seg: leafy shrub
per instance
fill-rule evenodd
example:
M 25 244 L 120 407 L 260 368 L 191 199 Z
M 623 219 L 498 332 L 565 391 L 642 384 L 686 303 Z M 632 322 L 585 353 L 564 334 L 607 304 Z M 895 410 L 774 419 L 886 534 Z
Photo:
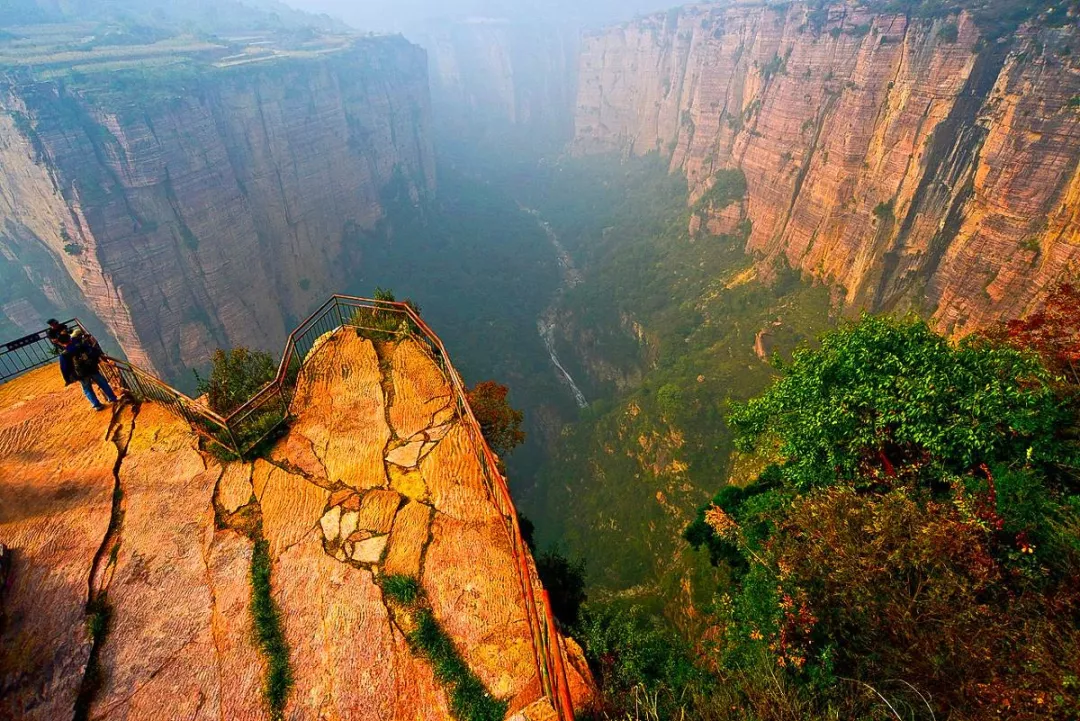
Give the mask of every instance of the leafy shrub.
M 1007 322 L 989 330 L 986 334 L 992 341 L 1021 350 L 1029 350 L 1037 353 L 1051 372 L 1066 379 L 1067 383 L 1075 387 L 1080 387 L 1080 288 L 1066 283 L 1052 288 L 1042 308 L 1024 318 Z
M 1016 718 L 1042 710 L 1048 718 L 1065 718 L 1080 700 L 1080 688 L 1071 688 L 1072 670 L 1080 660 L 1080 636 L 1073 621 L 1080 608 L 1080 588 L 1074 576 L 1040 593 L 1032 582 L 1030 553 L 1007 551 L 957 504 L 899 490 L 885 493 L 862 493 L 845 486 L 811 492 L 765 509 L 733 508 L 726 522 L 711 519 L 749 566 L 717 624 L 724 628 L 720 656 L 724 669 L 753 669 L 765 655 L 791 680 L 811 690 L 816 706 L 838 705 L 851 693 L 850 678 L 882 691 L 894 705 L 918 703 L 917 693 L 930 700 L 937 709 Z M 743 524 L 765 523 L 773 528 L 764 540 L 743 533 Z M 861 718 L 872 709 L 854 709 Z
M 558 549 L 550 549 L 536 556 L 537 572 L 544 587 L 548 592 L 553 613 L 557 620 L 566 628 L 572 628 L 578 623 L 580 616 L 580 609 L 587 599 L 585 588 L 585 560 L 570 560 Z
M 586 607 L 574 635 L 582 643 L 601 690 L 601 697 L 595 714 L 600 718 L 625 718 L 634 712 L 639 688 L 652 693 L 651 703 L 660 718 L 674 718 L 694 689 L 705 679 L 693 662 L 690 649 L 682 639 L 667 630 L 639 608 L 622 609 L 609 607 Z
M 657 404 L 663 414 L 667 417 L 672 417 L 680 411 L 684 402 L 684 397 L 681 389 L 677 384 L 671 383 L 666 383 L 657 392 Z
M 543 585 L 549 594 L 553 612 L 557 620 L 566 628 L 572 628 L 579 622 L 580 609 L 587 599 L 584 560 L 571 560 L 558 548 L 551 548 L 539 554 L 535 544 L 535 524 L 526 516 L 518 511 L 518 521 L 522 539 L 534 556 L 538 574 Z
M 957 42 L 959 34 L 959 30 L 957 24 L 954 22 L 950 22 L 943 25 L 939 30 L 937 34 L 942 41 L 946 43 L 952 44 Z
M 772 76 L 779 74 L 781 75 L 786 74 L 786 59 L 781 57 L 779 53 L 775 53 L 773 57 L 761 68 L 761 74 L 762 80 L 767 82 Z
M 229 351 L 217 350 L 212 357 L 212 368 L 209 378 L 203 378 L 196 372 L 198 394 L 207 396 L 209 407 L 216 413 L 226 416 L 230 414 L 249 400 L 275 378 L 278 369 L 274 360 L 268 353 L 240 347 Z
M 808 22 L 814 33 L 819 33 L 828 22 L 830 13 L 829 8 L 824 3 L 820 3 L 817 7 L 808 13 Z
M 737 434 L 737 447 L 746 452 L 774 448 L 783 460 L 780 472 L 785 482 L 800 490 L 829 485 L 842 481 L 867 485 L 892 484 L 905 477 L 917 483 L 936 483 L 951 474 L 964 474 L 981 465 L 1020 459 L 1040 465 L 1065 461 L 1055 431 L 1068 420 L 1068 412 L 1055 395 L 1049 374 L 1033 356 L 971 338 L 954 346 L 920 320 L 866 317 L 858 323 L 824 335 L 820 349 L 796 351 L 783 376 L 762 397 L 735 406 L 730 421 Z
M 721 210 L 735 202 L 742 200 L 745 196 L 747 191 L 747 183 L 745 175 L 740 168 L 720 170 L 714 178 L 713 184 L 697 202 L 694 207 L 694 212 L 699 212 L 711 206 L 714 210 Z
M 362 308 L 356 310 L 350 320 L 350 324 L 357 327 L 373 340 L 390 341 L 395 339 L 400 332 L 418 332 L 405 314 L 397 311 L 372 308 Z M 397 302 L 395 294 L 391 290 L 377 287 L 374 293 L 374 299 L 387 302 Z M 420 307 L 407 298 L 404 302 L 419 315 Z
M 83 253 L 83 249 L 80 245 L 73 243 L 66 243 L 63 247 L 65 253 L 72 256 L 78 256 Z
M 890 220 L 894 218 L 894 207 L 895 201 L 891 199 L 890 200 L 881 202 L 876 205 L 873 210 L 873 215 L 879 219 L 884 220 Z

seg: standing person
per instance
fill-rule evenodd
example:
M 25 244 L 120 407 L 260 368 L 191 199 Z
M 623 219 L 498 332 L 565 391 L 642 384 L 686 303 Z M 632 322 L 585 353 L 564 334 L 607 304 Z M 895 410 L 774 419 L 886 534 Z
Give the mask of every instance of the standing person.
M 66 330 L 58 334 L 56 341 L 54 341 L 55 347 L 60 351 L 59 360 L 59 366 L 65 386 L 70 385 L 80 380 L 75 372 L 72 356 L 66 352 L 68 345 L 72 343 L 71 336 Z
M 57 350 L 63 350 L 67 343 L 60 340 L 60 336 L 68 334 L 69 330 L 66 325 L 55 319 L 49 319 L 47 322 L 48 328 L 46 332 L 48 339 Z
M 71 335 L 71 341 L 64 350 L 64 354 L 70 357 L 74 372 L 82 386 L 84 393 L 96 411 L 100 411 L 105 408 L 98 399 L 92 385 L 97 385 L 104 394 L 109 403 L 116 403 L 117 399 L 107 380 L 100 371 L 100 362 L 104 352 L 80 329 L 76 329 Z

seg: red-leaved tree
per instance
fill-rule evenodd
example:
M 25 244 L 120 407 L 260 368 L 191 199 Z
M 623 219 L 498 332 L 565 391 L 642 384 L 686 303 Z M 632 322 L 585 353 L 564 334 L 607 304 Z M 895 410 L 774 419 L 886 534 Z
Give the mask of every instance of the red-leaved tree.
M 493 450 L 500 455 L 508 454 L 524 442 L 526 433 L 521 428 L 524 418 L 523 412 L 512 408 L 508 401 L 509 388 L 494 381 L 484 381 L 467 390 L 468 401 L 480 425 L 483 435 Z
M 1033 350 L 1038 353 L 1051 371 L 1065 378 L 1069 384 L 1080 386 L 1080 288 L 1068 283 L 1064 283 L 1054 288 L 1041 309 L 1023 318 L 1005 323 L 986 334 L 993 339 L 1013 347 Z

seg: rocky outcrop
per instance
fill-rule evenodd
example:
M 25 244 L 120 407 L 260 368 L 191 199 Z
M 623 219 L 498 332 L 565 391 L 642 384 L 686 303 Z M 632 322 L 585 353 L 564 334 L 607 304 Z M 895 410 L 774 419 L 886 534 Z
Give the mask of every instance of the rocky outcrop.
M 92 73 L 59 80 L 9 80 L 0 91 L 0 276 L 17 280 L 0 289 L 0 311 L 9 325 L 37 330 L 46 311 L 88 308 L 106 324 L 130 360 L 172 379 L 190 376 L 189 368 L 203 364 L 214 347 L 280 348 L 288 328 L 332 288 L 345 287 L 349 271 L 357 269 L 356 237 L 382 218 L 381 195 L 389 185 L 414 195 L 434 190 L 434 167 L 425 53 L 399 38 L 369 38 L 338 52 L 225 66 L 197 63 L 180 70 L 148 70 L 144 75 Z
M 692 227 L 725 233 L 746 232 L 747 249 L 763 256 L 765 269 L 777 257 L 839 287 L 850 308 L 916 309 L 933 315 L 941 326 L 958 333 L 1023 313 L 1056 279 L 1075 271 L 1080 263 L 1080 227 L 1076 218 L 1080 140 L 1080 33 L 1074 28 L 1024 28 L 1007 42 L 987 42 L 967 14 L 930 20 L 875 14 L 843 4 L 816 11 L 798 3 L 789 5 L 690 6 L 587 36 L 581 57 L 575 148 L 583 154 L 628 148 L 639 154 L 656 151 L 671 154 L 671 170 L 686 172 L 697 217 Z M 745 176 L 746 195 L 716 202 L 711 190 L 735 168 Z
M 79 704 L 93 719 L 268 719 L 262 688 L 268 661 L 256 644 L 251 611 L 254 550 L 262 540 L 272 568 L 272 598 L 280 613 L 293 684 L 283 712 L 290 719 L 450 720 L 449 696 L 425 656 L 412 647 L 379 582 L 390 574 L 415 578 L 433 614 L 470 669 L 494 697 L 507 701 L 509 716 L 527 709 L 529 718 L 551 706 L 543 697 L 518 565 L 504 519 L 490 495 L 476 446 L 463 425 L 447 379 L 431 358 L 413 341 L 373 344 L 351 330 L 327 337 L 305 366 L 297 391 L 296 421 L 264 461 L 221 463 L 199 449 L 198 439 L 184 423 L 151 403 L 93 415 L 77 387 L 64 388 L 55 367 L 40 369 L 0 387 L 0 536 L 14 551 L 0 647 L 0 718 L 45 719 L 68 717 Z M 563 641 L 574 702 L 585 703 L 593 686 L 576 644 Z M 352 408 L 356 416 L 342 434 L 334 432 Z M 539 583 L 527 558 L 530 584 Z

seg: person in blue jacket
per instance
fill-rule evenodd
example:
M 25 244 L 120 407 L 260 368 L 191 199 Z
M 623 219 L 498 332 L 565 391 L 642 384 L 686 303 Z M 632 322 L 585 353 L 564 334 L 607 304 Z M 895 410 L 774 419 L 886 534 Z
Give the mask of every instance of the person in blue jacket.
M 70 336 L 61 335 L 60 339 L 65 345 L 60 357 L 60 367 L 65 383 L 69 385 L 77 380 L 82 386 L 85 395 L 97 412 L 105 408 L 94 392 L 93 385 L 97 385 L 109 403 L 116 403 L 117 399 L 110 385 L 99 369 L 103 353 L 98 344 L 80 329 L 76 329 Z

